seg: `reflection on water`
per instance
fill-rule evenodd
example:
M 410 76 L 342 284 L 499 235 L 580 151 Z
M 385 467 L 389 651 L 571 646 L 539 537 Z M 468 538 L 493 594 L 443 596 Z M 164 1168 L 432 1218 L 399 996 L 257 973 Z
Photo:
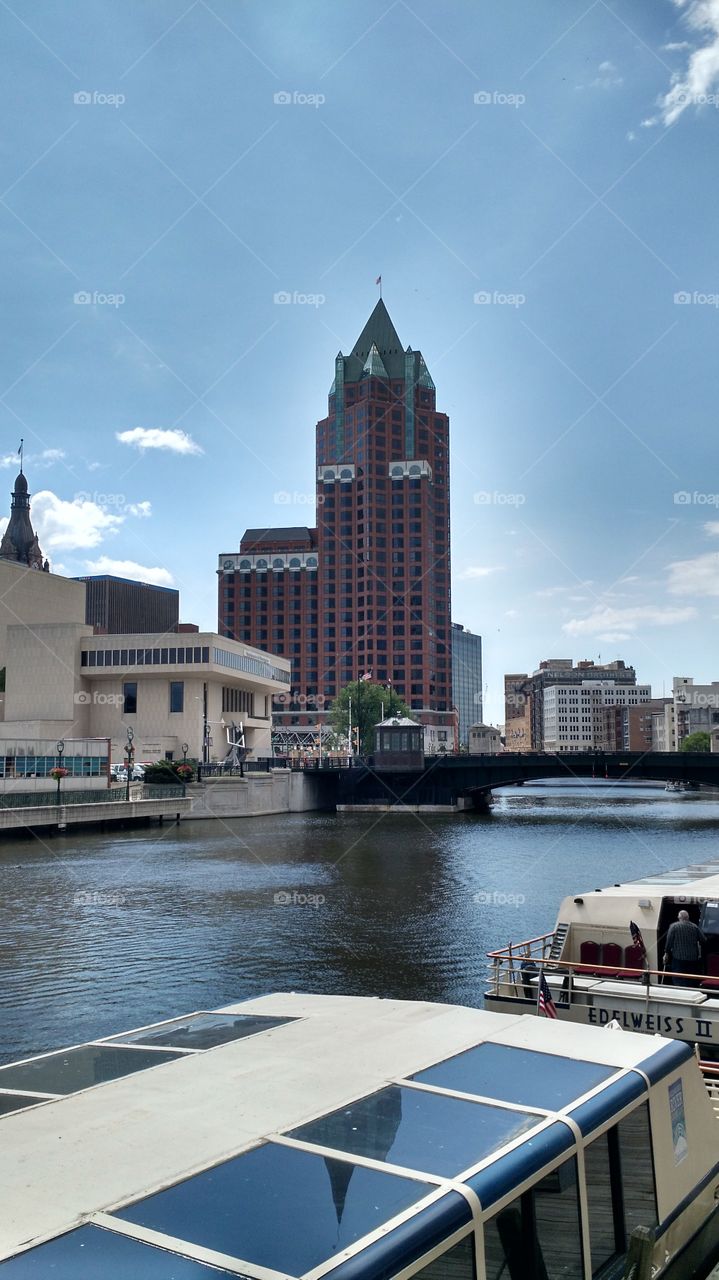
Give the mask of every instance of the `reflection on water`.
M 0 843 L 0 1060 L 7 1060 L 272 990 L 299 990 L 427 999 L 481 1005 L 487 949 L 549 930 L 562 896 L 696 861 L 719 859 L 719 804 L 700 795 L 671 795 L 648 789 L 524 787 L 499 793 L 490 816 L 436 817 L 302 814 L 114 834 L 74 833 Z

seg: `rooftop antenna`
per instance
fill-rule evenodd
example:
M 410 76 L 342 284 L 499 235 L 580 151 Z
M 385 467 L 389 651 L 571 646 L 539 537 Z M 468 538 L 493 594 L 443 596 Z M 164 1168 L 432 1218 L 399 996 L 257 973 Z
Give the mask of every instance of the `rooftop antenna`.
M 20 445 L 19 444 L 18 454 L 20 458 L 20 474 L 23 474 L 23 467 L 24 445 L 24 439 L 21 438 Z
M 382 277 L 380 273 L 376 280 L 376 284 L 379 288 L 379 294 L 380 300 L 382 297 Z

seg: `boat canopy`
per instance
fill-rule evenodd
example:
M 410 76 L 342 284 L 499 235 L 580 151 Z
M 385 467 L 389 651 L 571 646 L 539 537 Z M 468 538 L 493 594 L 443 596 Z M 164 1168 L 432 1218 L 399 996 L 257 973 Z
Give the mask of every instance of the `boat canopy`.
M 395 1275 L 448 1240 L 459 1254 L 534 1177 L 557 1177 L 555 1202 L 564 1188 L 563 1171 L 597 1131 L 641 1105 L 655 1085 L 682 1070 L 693 1052 L 680 1042 L 460 1007 L 363 998 L 277 994 L 157 1024 L 0 1068 L 0 1202 L 0 1280 L 42 1276 L 208 1280 L 218 1275 L 349 1279 Z

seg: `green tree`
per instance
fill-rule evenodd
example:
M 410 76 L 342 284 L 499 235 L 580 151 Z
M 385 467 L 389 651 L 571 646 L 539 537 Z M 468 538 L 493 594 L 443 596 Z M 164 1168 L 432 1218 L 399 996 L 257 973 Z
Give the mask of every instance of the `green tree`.
M 336 733 L 346 741 L 348 728 L 349 704 L 351 697 L 351 710 L 353 747 L 356 747 L 358 722 L 360 727 L 361 754 L 371 754 L 374 750 L 374 728 L 383 718 L 396 717 L 411 717 L 411 713 L 405 703 L 391 688 L 369 681 L 351 681 L 339 694 L 333 702 L 331 710 L 331 723 Z
M 708 753 L 711 749 L 711 741 L 710 734 L 705 731 L 697 731 L 687 736 L 683 741 L 681 745 L 681 751 L 686 752 L 703 752 Z

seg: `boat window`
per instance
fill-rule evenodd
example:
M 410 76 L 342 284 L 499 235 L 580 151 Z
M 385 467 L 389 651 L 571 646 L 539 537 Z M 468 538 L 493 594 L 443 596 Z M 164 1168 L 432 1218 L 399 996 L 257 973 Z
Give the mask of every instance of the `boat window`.
M 198 1049 L 206 1049 L 254 1034 L 296 1020 L 291 1018 L 250 1015 L 225 1015 L 212 1013 L 195 1015 L 156 1027 L 116 1036 L 105 1042 Z
M 15 1065 L 0 1068 L 0 1087 L 7 1089 L 34 1090 L 39 1092 L 65 1095 L 177 1059 L 178 1054 L 167 1051 L 143 1051 L 139 1049 L 125 1049 L 114 1046 L 84 1046 Z
M 86 1225 L 0 1263 L 1 1280 L 31 1280 L 51 1276 L 58 1280 L 124 1280 L 129 1276 L 150 1280 L 218 1280 L 224 1277 L 230 1277 L 230 1273 L 215 1264 L 211 1266 L 93 1225 Z
M 420 1090 L 390 1086 L 347 1107 L 291 1131 L 289 1137 L 410 1168 L 450 1177 L 458 1174 L 542 1122 L 539 1116 L 438 1095 Z
M 486 1280 L 582 1280 L 583 1274 L 579 1202 L 576 1159 L 572 1158 L 561 1165 L 487 1222 L 484 1229 Z
M 269 1142 L 117 1211 L 116 1217 L 289 1275 L 299 1275 L 320 1265 L 430 1193 L 430 1184 Z
M 0 1093 L 0 1116 L 19 1110 L 24 1109 L 46 1100 L 45 1098 L 24 1094 Z
M 487 1043 L 465 1051 L 413 1076 L 414 1080 L 462 1092 L 492 1097 L 498 1100 L 553 1110 L 563 1107 L 616 1074 L 616 1067 L 529 1050 Z
M 658 1223 L 650 1121 L 648 1104 L 644 1103 L 619 1123 L 619 1145 L 624 1187 L 624 1206 L 626 1229 L 628 1236 L 639 1225 L 651 1227 Z
M 588 1145 L 585 1151 L 585 1168 L 593 1276 L 601 1276 L 610 1259 L 623 1257 L 627 1250 L 629 1237 L 636 1226 L 653 1227 L 657 1222 L 656 1201 L 653 1171 L 648 1106 L 644 1103 L 618 1124 Z
M 414 1274 L 418 1280 L 475 1280 L 476 1273 L 474 1239 L 473 1235 L 469 1235 L 449 1250 L 438 1257 Z

